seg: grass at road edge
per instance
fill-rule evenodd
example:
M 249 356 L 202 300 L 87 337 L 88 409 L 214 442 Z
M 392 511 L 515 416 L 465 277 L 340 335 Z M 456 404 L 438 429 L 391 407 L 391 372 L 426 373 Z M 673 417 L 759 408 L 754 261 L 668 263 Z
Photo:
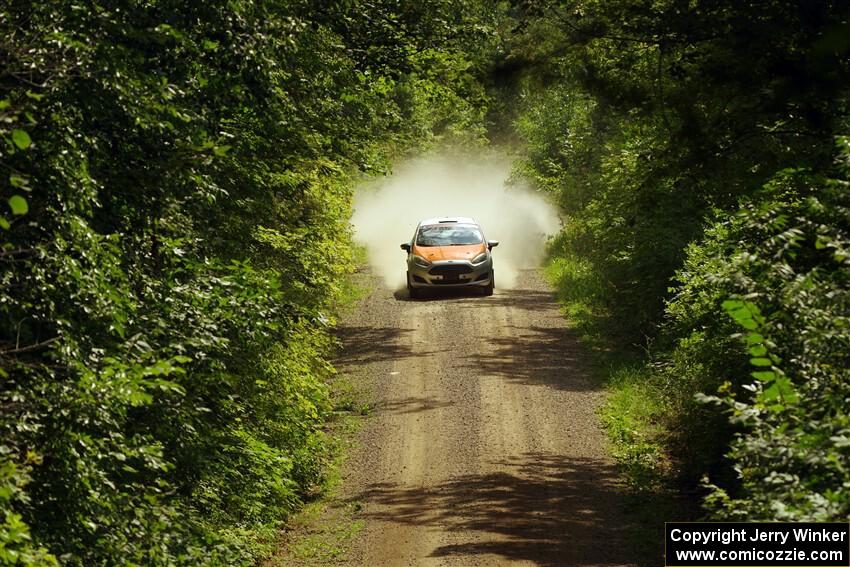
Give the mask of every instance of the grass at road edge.
M 317 498 L 307 503 L 288 523 L 280 535 L 278 552 L 263 563 L 263 567 L 309 567 L 330 566 L 344 562 L 349 544 L 363 528 L 363 520 L 355 518 L 361 508 L 360 503 L 344 501 L 338 497 L 337 493 L 342 481 L 341 468 L 349 451 L 360 422 L 356 414 L 349 414 L 335 419 L 334 429 L 330 434 L 334 436 L 334 458 L 327 468 L 325 481 Z
M 317 489 L 315 498 L 305 503 L 301 510 L 290 519 L 279 534 L 275 553 L 260 564 L 264 567 L 323 567 L 343 563 L 350 543 L 363 528 L 363 520 L 356 517 L 361 508 L 360 503 L 344 501 L 337 495 L 342 481 L 342 467 L 354 443 L 355 436 L 362 422 L 362 417 L 369 414 L 370 407 L 363 401 L 366 397 L 347 376 L 336 374 L 330 384 L 334 409 L 332 417 L 328 420 L 326 430 L 331 446 L 332 458 L 326 467 L 323 484 Z M 356 308 L 360 300 L 374 289 L 371 278 L 365 273 L 366 257 L 365 247 L 355 246 L 354 253 L 357 269 L 342 282 L 334 309 L 337 316 L 342 316 Z
M 659 401 L 660 393 L 655 389 L 640 352 L 633 348 L 623 348 L 616 338 L 616 322 L 610 320 L 599 297 L 599 282 L 595 281 L 589 265 L 571 258 L 553 257 L 545 268 L 546 277 L 556 290 L 557 297 L 569 326 L 577 331 L 589 357 L 589 369 L 609 393 L 600 415 L 611 442 L 611 450 L 630 486 L 638 492 L 663 485 L 669 469 L 664 452 L 664 432 L 657 419 L 663 410 Z
M 694 519 L 694 509 L 672 486 L 673 466 L 665 451 L 665 432 L 660 417 L 664 410 L 660 391 L 655 387 L 642 354 L 636 347 L 625 347 L 617 337 L 616 323 L 606 311 L 600 293 L 602 285 L 588 263 L 574 258 L 555 256 L 550 258 L 544 269 L 545 276 L 554 288 L 569 326 L 577 331 L 589 359 L 588 369 L 606 391 L 606 401 L 598 413 L 609 440 L 609 451 L 617 463 L 629 490 L 626 504 L 637 528 L 630 538 L 636 560 L 642 565 L 657 565 L 663 548 L 663 522 L 668 521 Z

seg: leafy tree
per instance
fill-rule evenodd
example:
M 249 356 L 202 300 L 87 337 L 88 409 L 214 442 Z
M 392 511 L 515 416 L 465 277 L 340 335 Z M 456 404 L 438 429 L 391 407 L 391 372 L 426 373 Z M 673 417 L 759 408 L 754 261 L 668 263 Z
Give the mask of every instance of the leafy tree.
M 477 81 L 468 32 L 481 5 L 339 2 L 110 0 L 106 2 L 49 3 L 13 0 L 0 9 L 0 158 L 3 194 L 0 308 L 0 459 L 4 527 L 0 532 L 0 548 L 7 563 L 48 564 L 55 556 L 68 565 L 123 564 L 155 565 L 250 564 L 269 534 L 318 484 L 329 452 L 323 429 L 333 407 L 327 385 L 333 305 L 350 264 L 349 220 L 351 187 L 360 172 L 385 172 L 392 157 L 442 139 L 476 139 L 486 97 Z

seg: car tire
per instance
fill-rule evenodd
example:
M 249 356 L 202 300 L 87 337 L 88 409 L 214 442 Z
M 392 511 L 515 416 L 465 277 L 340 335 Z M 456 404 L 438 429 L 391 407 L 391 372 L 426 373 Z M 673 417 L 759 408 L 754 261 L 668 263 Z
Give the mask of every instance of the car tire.
M 483 288 L 483 296 L 492 296 L 494 292 L 495 284 L 495 280 L 494 271 L 491 271 L 490 282 L 487 286 Z
M 421 297 L 421 292 L 415 288 L 411 284 L 411 280 L 410 275 L 411 274 L 407 273 L 407 286 L 409 294 L 409 299 L 417 299 Z

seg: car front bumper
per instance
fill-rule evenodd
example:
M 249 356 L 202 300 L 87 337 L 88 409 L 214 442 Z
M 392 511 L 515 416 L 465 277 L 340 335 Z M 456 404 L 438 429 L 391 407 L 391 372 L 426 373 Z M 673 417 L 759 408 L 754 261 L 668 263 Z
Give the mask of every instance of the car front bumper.
M 488 256 L 487 260 L 479 264 L 472 264 L 471 262 L 459 260 L 439 261 L 431 263 L 427 268 L 416 264 L 411 257 L 407 262 L 409 278 L 408 282 L 411 287 L 418 288 L 445 288 L 475 286 L 485 287 L 491 285 L 492 271 L 492 259 Z

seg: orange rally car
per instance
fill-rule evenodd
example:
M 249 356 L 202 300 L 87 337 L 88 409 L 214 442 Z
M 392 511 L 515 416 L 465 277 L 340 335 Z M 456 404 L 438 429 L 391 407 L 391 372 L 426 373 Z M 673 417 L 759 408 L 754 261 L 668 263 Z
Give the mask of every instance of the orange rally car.
M 407 285 L 411 298 L 417 298 L 424 290 L 436 288 L 469 287 L 480 288 L 485 295 L 492 295 L 494 287 L 494 275 L 491 250 L 500 243 L 494 240 L 485 241 L 481 228 L 473 219 L 464 217 L 441 217 L 421 221 L 417 226 L 411 242 L 401 244 L 401 248 L 407 252 Z

